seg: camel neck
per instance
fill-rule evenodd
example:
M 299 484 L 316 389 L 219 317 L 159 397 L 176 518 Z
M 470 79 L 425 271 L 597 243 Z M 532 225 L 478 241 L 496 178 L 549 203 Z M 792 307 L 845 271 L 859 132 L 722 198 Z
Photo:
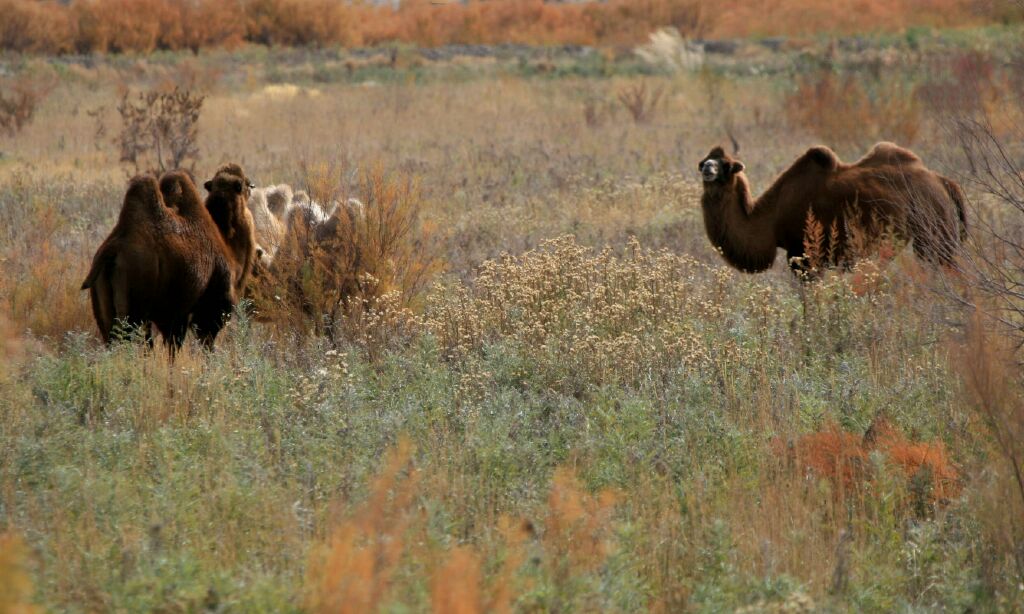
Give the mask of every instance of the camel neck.
M 702 202 L 706 229 L 713 244 L 720 249 L 726 260 L 739 269 L 752 272 L 767 269 L 772 265 L 776 255 L 775 218 L 775 198 L 753 201 L 749 185 L 744 175 L 739 175 L 731 186 L 718 186 L 706 187 Z

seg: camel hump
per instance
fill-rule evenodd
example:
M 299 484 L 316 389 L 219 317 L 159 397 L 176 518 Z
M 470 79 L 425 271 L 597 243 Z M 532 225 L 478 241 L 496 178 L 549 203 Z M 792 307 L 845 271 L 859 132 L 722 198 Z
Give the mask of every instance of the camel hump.
M 177 210 L 181 215 L 192 216 L 204 211 L 205 207 L 196 187 L 189 174 L 184 171 L 171 171 L 162 176 L 159 183 L 159 190 L 163 198 L 165 206 Z
M 123 223 L 131 225 L 145 222 L 152 222 L 166 217 L 167 209 L 156 179 L 153 175 L 141 175 L 131 178 L 123 203 L 119 220 L 119 226 Z M 130 225 L 127 229 L 131 229 Z
M 840 163 L 839 159 L 833 151 L 827 147 L 823 146 L 816 146 L 807 150 L 800 160 L 793 166 L 801 165 L 806 162 L 830 171 L 837 169 Z
M 915 154 L 909 150 L 899 146 L 894 143 L 884 141 L 875 144 L 856 165 L 861 166 L 873 166 L 906 164 L 921 163 L 920 158 Z

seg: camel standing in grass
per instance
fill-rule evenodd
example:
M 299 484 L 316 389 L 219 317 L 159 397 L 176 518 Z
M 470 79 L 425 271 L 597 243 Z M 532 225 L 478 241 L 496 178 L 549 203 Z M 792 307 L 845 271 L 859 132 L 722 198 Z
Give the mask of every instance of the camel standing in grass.
M 754 200 L 742 163 L 727 155 L 721 147 L 716 147 L 698 164 L 703 181 L 702 211 L 708 237 L 730 265 L 745 272 L 759 272 L 771 267 L 778 247 L 784 249 L 794 271 L 804 270 L 810 257 L 825 258 L 826 265 L 849 265 L 857 255 L 850 245 L 855 234 L 862 249 L 877 247 L 880 231 L 888 228 L 896 240 L 912 242 L 916 256 L 930 264 L 951 265 L 967 233 L 963 192 L 955 182 L 926 168 L 913 152 L 884 141 L 875 145 L 864 157 L 852 164 L 844 164 L 828 147 L 812 147 L 786 169 L 760 197 Z M 806 254 L 807 228 L 818 224 L 817 254 Z
M 189 175 L 183 172 L 173 172 L 164 175 L 159 181 L 153 176 L 137 176 L 130 181 L 117 224 L 96 252 L 91 269 L 81 288 L 89 290 L 95 319 L 105 343 L 113 340 L 118 322 L 130 329 L 141 327 L 148 339 L 151 325 L 155 326 L 172 352 L 180 347 L 190 326 L 209 348 L 235 305 L 253 258 L 254 244 L 251 218 L 240 214 L 237 204 L 245 189 L 240 176 L 229 177 L 218 174 L 210 200 L 204 205 Z
M 233 264 L 233 284 L 235 292 L 240 296 L 261 255 L 255 235 L 255 224 L 247 202 L 253 186 L 239 165 L 230 162 L 219 167 L 213 178 L 205 182 L 204 186 L 208 193 L 205 203 L 206 208 L 219 230 L 232 258 Z

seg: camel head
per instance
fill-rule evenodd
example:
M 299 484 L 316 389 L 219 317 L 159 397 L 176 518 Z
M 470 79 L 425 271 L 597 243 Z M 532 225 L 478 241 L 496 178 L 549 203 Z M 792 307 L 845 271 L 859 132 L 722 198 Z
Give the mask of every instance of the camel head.
M 722 147 L 718 146 L 711 150 L 707 156 L 699 162 L 698 169 L 705 185 L 714 184 L 724 185 L 730 183 L 735 176 L 745 169 L 743 163 L 728 156 Z
M 239 165 L 231 163 L 222 165 L 215 174 L 214 178 L 205 182 L 203 187 L 209 192 L 206 205 L 227 239 L 233 238 L 237 229 L 241 229 L 245 232 L 251 232 L 253 224 L 247 205 L 254 184 L 247 178 Z
M 236 277 L 236 284 L 238 291 L 242 289 L 257 259 L 257 245 L 254 219 L 247 205 L 254 186 L 247 177 L 239 165 L 231 163 L 222 165 L 217 171 L 212 179 L 205 182 L 204 186 L 208 192 L 206 207 L 241 267 Z

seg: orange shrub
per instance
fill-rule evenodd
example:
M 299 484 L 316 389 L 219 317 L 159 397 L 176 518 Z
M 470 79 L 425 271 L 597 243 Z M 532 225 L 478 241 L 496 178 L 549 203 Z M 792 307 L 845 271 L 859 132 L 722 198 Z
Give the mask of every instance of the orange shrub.
M 177 20 L 172 29 L 161 34 L 161 47 L 169 49 L 189 49 L 196 53 L 202 48 L 221 47 L 232 48 L 241 44 L 245 39 L 247 32 L 245 21 L 240 18 L 242 6 L 239 0 L 227 0 L 220 2 L 196 2 L 180 1 L 172 4 L 177 14 Z
M 503 515 L 481 532 L 497 534 L 492 552 L 475 545 L 457 545 L 447 549 L 424 538 L 426 518 L 421 506 L 424 498 L 447 490 L 437 488 L 446 478 L 439 474 L 425 472 L 415 466 L 412 445 L 402 437 L 395 448 L 385 455 L 380 472 L 370 481 L 368 497 L 330 530 L 326 538 L 312 550 L 306 577 L 306 606 L 311 612 L 373 612 L 396 599 L 403 590 L 403 565 L 426 570 L 430 576 L 430 602 L 433 612 L 446 614 L 507 613 L 513 611 L 514 600 L 529 587 L 532 579 L 519 576 L 532 548 L 539 546 L 543 553 L 536 560 L 540 574 L 553 583 L 554 590 L 565 589 L 578 574 L 595 572 L 605 563 L 613 533 L 612 519 L 619 497 L 609 490 L 593 495 L 586 492 L 571 468 L 556 469 L 546 507 L 542 507 L 543 529 L 539 536 L 530 522 L 516 522 Z M 495 554 L 500 561 L 485 578 L 487 553 Z
M 355 28 L 358 19 L 354 10 L 348 4 L 334 0 L 248 0 L 242 7 L 246 20 L 247 40 L 258 44 L 294 46 L 350 45 L 358 43 Z
M 876 30 L 898 31 L 911 26 L 957 27 L 1000 20 L 1005 12 L 996 7 L 1001 2 L 981 3 L 971 0 L 832 0 L 828 2 L 813 0 L 750 0 L 731 4 L 728 10 L 723 12 L 713 34 L 723 36 L 780 35 L 793 36 L 817 33 L 846 34 Z
M 177 30 L 178 18 L 169 4 L 158 0 L 81 0 L 72 4 L 72 11 L 79 28 L 75 46 L 81 52 L 138 52 L 147 53 L 157 49 L 163 32 Z
M 880 140 L 891 140 L 905 146 L 913 144 L 921 128 L 922 112 L 918 99 L 897 80 L 882 78 L 869 84 L 855 74 L 839 75 L 828 68 L 799 78 L 794 92 L 787 97 L 785 107 L 790 123 L 796 128 L 802 128 L 829 143 L 859 148 L 864 148 Z
M 63 53 L 72 51 L 75 30 L 71 14 L 61 5 L 55 2 L 39 2 L 31 0 L 0 0 L 0 13 L 3 17 L 0 21 L 0 49 L 22 52 L 47 53 Z
M 398 8 L 338 0 L 74 0 L 71 4 L 23 0 L 0 0 L 0 48 L 44 53 L 125 51 L 148 52 L 155 48 L 182 49 L 235 45 L 243 41 L 277 45 L 357 45 L 399 42 L 428 46 L 462 43 L 483 44 L 514 43 L 547 45 L 568 44 L 632 45 L 644 42 L 652 31 L 671 25 L 687 37 L 730 37 L 756 35 L 805 35 L 820 32 L 846 33 L 874 30 L 892 31 L 916 25 L 953 26 L 1020 20 L 1024 15 L 978 4 L 975 0 L 840 0 L 824 3 L 801 0 L 758 0 L 730 5 L 726 11 L 699 0 L 609 0 L 605 2 L 556 4 L 537 0 L 508 0 L 437 3 L 426 0 L 406 0 Z
M 830 425 L 821 431 L 804 435 L 787 447 L 778 446 L 797 465 L 831 481 L 837 486 L 837 496 L 858 491 L 872 478 L 868 455 L 873 451 L 882 452 L 892 467 L 899 470 L 915 495 L 931 503 L 947 501 L 960 493 L 962 487 L 957 469 L 953 465 L 942 442 L 911 442 L 884 418 L 880 417 L 875 419 L 863 437 L 843 431 L 836 425 Z

